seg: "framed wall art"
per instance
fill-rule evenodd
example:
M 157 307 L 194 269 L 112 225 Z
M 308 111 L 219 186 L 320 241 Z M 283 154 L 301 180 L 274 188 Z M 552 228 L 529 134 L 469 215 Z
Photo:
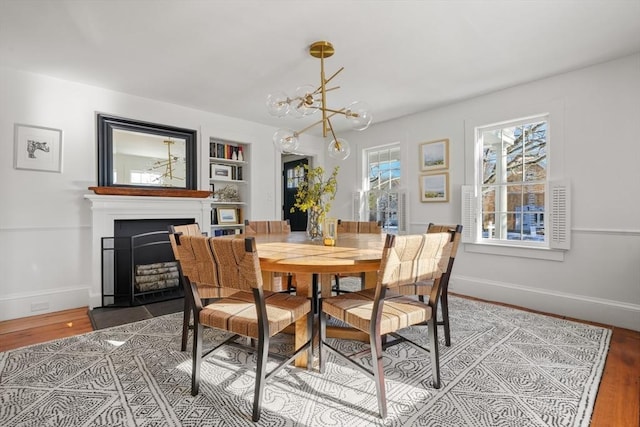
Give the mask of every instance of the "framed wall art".
M 228 165 L 216 164 L 211 164 L 211 169 L 210 173 L 211 179 L 218 180 L 233 180 L 232 171 L 232 167 Z
M 14 128 L 14 168 L 21 169 L 61 173 L 62 171 L 62 130 L 58 129 L 15 123 Z
M 238 224 L 237 212 L 235 208 L 217 208 L 218 222 L 220 224 Z
M 420 188 L 421 202 L 449 202 L 449 176 L 448 172 L 437 173 L 425 174 L 420 176 Z
M 449 165 L 449 139 L 443 139 L 422 143 L 420 146 L 420 171 L 427 171 L 443 169 L 448 169 Z

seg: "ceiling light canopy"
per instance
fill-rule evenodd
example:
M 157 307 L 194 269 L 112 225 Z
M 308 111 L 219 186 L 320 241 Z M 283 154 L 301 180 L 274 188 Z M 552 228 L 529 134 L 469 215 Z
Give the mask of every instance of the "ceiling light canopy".
M 283 92 L 272 93 L 267 98 L 267 107 L 270 114 L 279 117 L 288 115 L 298 118 L 306 117 L 320 111 L 322 115 L 322 119 L 300 130 L 282 129 L 277 130 L 273 137 L 274 144 L 280 152 L 293 152 L 298 148 L 299 142 L 298 136 L 318 124 L 322 124 L 323 136 L 331 135 L 332 139 L 328 146 L 328 153 L 330 157 L 340 160 L 346 159 L 350 154 L 349 142 L 336 136 L 331 120 L 336 115 L 343 116 L 347 119 L 353 129 L 358 131 L 366 129 L 372 121 L 372 117 L 365 103 L 356 101 L 347 106 L 340 109 L 329 108 L 326 104 L 327 92 L 338 89 L 338 86 L 328 88 L 325 86 L 345 68 L 342 67 L 328 78 L 325 77 L 324 59 L 333 55 L 335 51 L 331 43 L 324 41 L 317 41 L 309 46 L 309 55 L 320 59 L 320 86 L 316 87 L 309 85 L 299 86 L 290 97 Z

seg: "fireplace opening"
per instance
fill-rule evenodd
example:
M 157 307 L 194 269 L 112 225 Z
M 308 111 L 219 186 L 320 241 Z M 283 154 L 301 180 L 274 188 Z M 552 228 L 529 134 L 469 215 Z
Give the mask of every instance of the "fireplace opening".
M 183 297 L 183 290 L 178 278 L 178 268 L 168 236 L 168 225 L 182 225 L 195 223 L 195 218 L 185 218 L 181 219 L 139 219 L 114 221 L 114 237 L 102 237 L 102 302 L 104 307 L 133 306 Z

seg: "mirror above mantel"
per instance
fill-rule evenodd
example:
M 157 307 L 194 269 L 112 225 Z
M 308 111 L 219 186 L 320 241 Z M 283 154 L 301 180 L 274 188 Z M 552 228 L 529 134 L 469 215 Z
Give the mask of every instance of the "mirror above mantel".
M 197 131 L 183 128 L 134 120 L 97 113 L 98 171 L 98 191 L 92 187 L 96 193 L 105 194 L 181 195 L 197 190 Z M 207 197 L 205 195 L 195 197 Z

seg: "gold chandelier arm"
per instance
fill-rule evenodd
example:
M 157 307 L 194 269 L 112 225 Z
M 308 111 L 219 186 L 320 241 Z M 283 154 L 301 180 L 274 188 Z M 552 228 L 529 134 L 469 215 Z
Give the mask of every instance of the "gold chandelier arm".
M 326 85 L 328 83 L 342 71 L 344 70 L 344 67 L 342 67 L 338 70 L 331 76 L 327 79 L 325 80 L 324 84 Z
M 331 121 L 327 117 L 327 122 L 329 126 L 329 128 L 335 142 L 335 146 L 337 150 L 341 150 L 341 146 L 340 142 L 335 134 Z
M 336 87 L 326 88 L 325 87 L 325 92 L 326 92 L 338 89 L 341 87 L 339 86 L 334 86 Z M 314 95 L 320 93 L 321 93 L 321 87 L 320 87 L 313 92 Z
M 301 134 L 306 131 L 317 125 L 322 123 L 323 121 L 323 119 L 322 119 L 315 122 L 299 131 L 296 131 L 295 134 L 297 135 Z M 340 112 L 333 112 L 333 113 L 327 116 L 327 120 L 332 117 L 339 113 Z
M 329 112 L 334 113 L 333 115 L 337 114 L 341 114 L 346 116 L 347 115 L 346 108 L 346 107 L 339 110 L 336 110 L 328 108 L 324 108 L 325 111 Z

